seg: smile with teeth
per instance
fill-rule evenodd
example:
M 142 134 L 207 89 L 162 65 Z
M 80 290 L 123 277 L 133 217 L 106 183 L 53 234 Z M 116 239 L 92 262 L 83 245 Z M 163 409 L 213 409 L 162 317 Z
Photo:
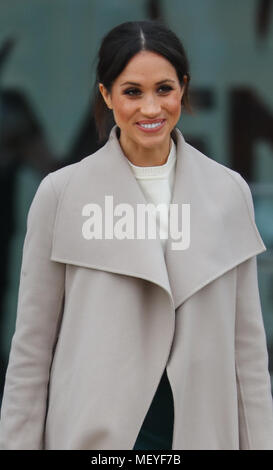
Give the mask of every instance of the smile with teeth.
M 151 129 L 156 128 L 162 125 L 164 121 L 164 120 L 161 121 L 156 123 L 148 124 L 138 123 L 139 126 L 147 129 Z

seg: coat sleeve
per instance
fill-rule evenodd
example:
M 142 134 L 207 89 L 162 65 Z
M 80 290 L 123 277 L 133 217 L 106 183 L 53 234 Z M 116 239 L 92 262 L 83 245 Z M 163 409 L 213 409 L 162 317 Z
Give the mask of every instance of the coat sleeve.
M 239 449 L 244 450 L 273 450 L 273 410 L 270 377 L 268 366 L 268 352 L 259 293 L 257 271 L 257 256 L 253 256 L 237 266 L 237 288 L 235 334 L 235 357 L 238 398 L 239 432 Z M 255 224 L 253 201 L 249 186 L 243 178 L 241 178 L 241 186 L 245 195 L 251 219 Z
M 49 174 L 41 182 L 29 209 L 27 220 L 27 230 L 24 242 L 19 286 L 15 332 L 12 339 L 8 365 L 6 373 L 0 420 L 0 449 L 30 449 L 34 450 L 43 449 L 43 440 L 47 401 L 49 375 L 55 341 L 63 307 L 65 265 L 50 260 L 52 235 L 57 205 L 57 197 Z

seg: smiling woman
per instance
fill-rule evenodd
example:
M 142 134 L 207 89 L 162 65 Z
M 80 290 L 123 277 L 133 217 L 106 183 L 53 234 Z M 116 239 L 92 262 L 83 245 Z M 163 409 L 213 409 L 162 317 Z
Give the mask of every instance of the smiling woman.
M 172 31 L 159 23 L 155 26 L 154 22 L 135 22 L 131 27 L 127 22 L 121 27 L 114 28 L 103 41 L 99 53 L 99 60 L 95 88 L 95 115 L 98 125 L 100 138 L 105 137 L 105 128 L 107 113 L 106 109 L 112 110 L 114 119 L 120 130 L 120 145 L 129 161 L 138 166 L 157 166 L 165 163 L 170 151 L 170 136 L 180 116 L 182 105 L 191 112 L 188 95 L 188 88 L 190 79 L 188 59 L 181 43 Z M 117 49 L 119 56 L 113 60 L 113 43 Z M 136 41 L 134 36 L 140 32 L 140 41 Z
M 118 25 L 104 37 L 99 52 L 95 92 L 95 120 L 99 136 L 109 138 L 99 150 L 81 160 L 51 173 L 42 180 L 29 210 L 21 271 L 16 328 L 12 342 L 2 404 L 0 427 L 0 449 L 159 450 L 245 450 L 273 449 L 273 417 L 267 347 L 258 289 L 256 256 L 266 250 L 255 223 L 254 209 L 250 188 L 240 174 L 204 155 L 188 143 L 176 125 L 183 107 L 189 109 L 188 88 L 190 79 L 188 62 L 181 42 L 169 28 L 157 21 L 134 21 Z M 131 237 L 135 214 L 148 203 L 164 206 L 160 237 Z M 190 240 L 185 249 L 172 249 L 172 221 L 185 232 L 184 204 L 190 207 Z M 113 114 L 116 125 L 108 130 L 108 117 Z M 114 224 L 114 217 L 122 215 L 125 208 L 126 216 Z M 93 225 L 98 219 L 97 236 L 93 237 Z M 103 222 L 106 236 L 100 237 Z
M 186 85 L 181 85 L 174 66 L 160 54 L 154 52 L 142 50 L 132 58 L 114 82 L 110 93 L 102 83 L 98 85 L 108 107 L 113 110 L 115 121 L 121 130 L 120 141 L 121 146 L 128 159 L 134 164 L 140 166 L 161 165 L 165 163 L 170 151 L 170 134 L 180 117 L 182 99 Z M 128 88 L 128 84 L 134 84 L 135 88 Z M 188 77 L 184 74 L 184 82 L 186 83 Z M 172 86 L 165 84 L 172 82 Z

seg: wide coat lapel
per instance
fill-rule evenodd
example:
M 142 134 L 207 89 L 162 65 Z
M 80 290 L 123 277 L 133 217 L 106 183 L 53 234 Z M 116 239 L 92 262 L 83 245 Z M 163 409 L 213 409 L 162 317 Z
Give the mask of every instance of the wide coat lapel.
M 175 138 L 177 153 L 176 173 L 171 204 L 178 204 L 178 212 L 181 213 L 182 204 L 190 204 L 190 246 L 183 250 L 172 250 L 172 239 L 170 235 L 164 253 L 159 239 L 139 238 L 118 240 L 116 237 L 87 240 L 82 236 L 82 226 L 86 218 L 82 214 L 83 207 L 89 203 L 95 203 L 102 208 L 103 217 L 107 216 L 104 211 L 106 195 L 113 197 L 113 206 L 124 203 L 133 207 L 136 221 L 137 205 L 147 203 L 140 187 L 120 146 L 117 133 L 118 128 L 114 125 L 106 144 L 94 154 L 83 159 L 69 178 L 59 202 L 55 223 L 51 257 L 52 260 L 143 278 L 160 286 L 168 293 L 174 309 L 201 288 L 248 258 L 264 251 L 265 247 L 250 213 L 245 196 L 234 172 L 210 159 L 186 142 L 180 130 L 175 127 Z
M 130 205 L 134 211 L 136 224 L 137 205 L 147 203 L 140 187 L 137 182 L 126 157 L 123 153 L 115 132 L 117 125 L 112 130 L 107 143 L 94 154 L 83 159 L 69 179 L 63 192 L 58 205 L 54 229 L 51 258 L 52 260 L 142 278 L 161 286 L 168 294 L 172 304 L 172 295 L 162 248 L 159 238 L 139 238 L 118 240 L 115 236 L 111 239 L 102 238 L 86 240 L 82 234 L 82 227 L 86 218 L 82 214 L 82 209 L 86 204 L 95 203 L 102 209 L 103 217 L 107 216 L 104 211 L 105 205 L 105 196 L 113 196 L 113 206 L 124 203 Z
M 245 182 L 243 190 L 242 185 L 243 181 L 239 182 L 240 175 L 234 171 L 212 160 L 186 142 L 180 130 L 176 128 L 177 144 L 177 163 L 173 197 L 171 203 L 180 205 L 190 203 L 190 245 L 186 250 L 172 250 L 172 240 L 169 236 L 165 255 L 168 275 L 175 307 L 176 308 L 197 291 L 223 274 L 249 258 L 266 250 L 255 223 L 250 192 Z

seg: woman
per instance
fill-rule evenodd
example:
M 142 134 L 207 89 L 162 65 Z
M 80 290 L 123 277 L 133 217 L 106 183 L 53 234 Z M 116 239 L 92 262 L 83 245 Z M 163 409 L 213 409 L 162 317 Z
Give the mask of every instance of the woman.
M 249 187 L 238 173 L 212 160 L 187 143 L 176 125 L 183 105 L 190 110 L 188 100 L 189 68 L 184 49 L 175 34 L 163 25 L 152 21 L 136 21 L 121 24 L 108 33 L 102 41 L 97 70 L 95 116 L 100 136 L 104 139 L 111 112 L 116 122 L 105 145 L 79 162 L 51 173 L 42 180 L 29 210 L 22 262 L 16 328 L 12 342 L 1 413 L 0 442 L 3 449 L 273 449 L 273 422 L 267 349 L 258 291 L 256 257 L 265 247 L 255 224 L 253 203 Z M 151 220 L 157 223 L 156 238 L 143 233 L 139 209 L 159 202 L 170 209 L 169 225 L 167 212 L 153 213 Z M 182 239 L 178 241 L 173 227 L 180 226 L 182 217 Z

